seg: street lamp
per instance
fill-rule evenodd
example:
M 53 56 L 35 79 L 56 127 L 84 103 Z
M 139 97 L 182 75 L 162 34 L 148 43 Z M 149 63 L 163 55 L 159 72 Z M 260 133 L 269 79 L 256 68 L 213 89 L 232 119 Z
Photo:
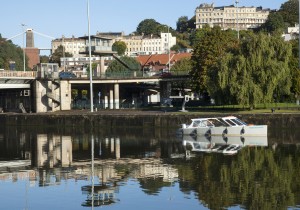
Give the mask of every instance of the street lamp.
M 238 6 L 239 0 L 237 0 L 235 1 L 236 5 L 236 21 L 237 27 L 236 25 L 238 39 L 239 41 L 239 29 L 238 16 Z
M 90 99 L 91 106 L 90 108 L 92 113 L 93 111 L 93 86 L 92 75 L 92 71 L 91 54 L 91 44 L 90 27 L 90 17 L 89 4 L 89 0 L 87 0 L 87 10 L 88 26 L 88 32 L 89 48 L 89 65 L 90 73 L 89 71 L 90 77 Z
M 25 24 L 21 24 L 22 28 L 22 30 L 23 34 L 22 32 L 23 36 L 22 34 L 23 40 L 23 70 L 25 73 L 25 52 L 24 39 L 24 35 L 25 33 L 24 28 L 26 25 Z

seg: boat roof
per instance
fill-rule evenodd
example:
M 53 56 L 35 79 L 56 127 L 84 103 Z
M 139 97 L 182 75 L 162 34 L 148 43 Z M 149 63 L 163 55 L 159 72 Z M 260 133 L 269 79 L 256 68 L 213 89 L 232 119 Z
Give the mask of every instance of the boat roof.
M 217 120 L 224 119 L 222 120 L 233 119 L 237 119 L 237 117 L 233 116 L 229 116 L 225 117 L 221 117 L 209 118 L 196 118 L 190 119 L 193 121 L 198 120 L 202 121 L 207 120 L 213 120 L 211 119 Z

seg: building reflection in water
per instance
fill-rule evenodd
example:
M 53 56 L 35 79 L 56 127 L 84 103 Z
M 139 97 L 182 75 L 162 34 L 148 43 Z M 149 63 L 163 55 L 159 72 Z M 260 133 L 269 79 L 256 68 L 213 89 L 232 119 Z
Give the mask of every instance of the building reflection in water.
M 36 146 L 37 150 L 36 154 L 37 154 L 35 165 L 37 167 L 44 167 L 51 168 L 60 166 L 63 167 L 71 166 L 72 162 L 72 143 L 71 136 L 45 135 L 47 134 L 37 134 L 37 144 Z

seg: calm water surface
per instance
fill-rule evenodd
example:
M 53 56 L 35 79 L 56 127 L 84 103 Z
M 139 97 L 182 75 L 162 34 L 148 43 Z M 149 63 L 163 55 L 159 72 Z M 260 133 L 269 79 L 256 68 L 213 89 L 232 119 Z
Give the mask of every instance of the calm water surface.
M 0 209 L 26 209 L 30 210 L 41 209 L 140 209 L 171 210 L 194 209 L 293 209 L 300 208 L 300 135 L 297 130 L 285 130 L 279 129 L 269 130 L 269 138 L 230 138 L 226 139 L 218 138 L 206 139 L 176 136 L 174 129 L 166 130 L 151 128 L 105 128 L 95 131 L 91 131 L 87 128 L 41 128 L 0 126 Z M 200 152 L 191 151 L 193 145 L 197 147 L 199 141 L 203 147 L 208 148 L 221 144 L 238 144 L 243 147 L 235 154 L 230 155 L 212 151 Z

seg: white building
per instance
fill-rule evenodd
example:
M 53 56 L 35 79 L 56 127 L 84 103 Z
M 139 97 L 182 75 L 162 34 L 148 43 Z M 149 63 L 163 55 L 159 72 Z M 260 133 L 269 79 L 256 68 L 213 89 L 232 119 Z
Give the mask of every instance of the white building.
M 230 29 L 239 30 L 246 30 L 252 28 L 256 28 L 263 24 L 267 19 L 271 9 L 264 9 L 261 7 L 235 7 L 234 5 L 218 7 L 214 7 L 214 4 L 202 4 L 198 7 L 197 7 L 195 12 L 196 18 L 196 29 L 201 28 L 205 25 L 209 25 L 210 27 L 219 26 L 224 30 Z
M 141 55 L 160 54 L 168 53 L 170 48 L 175 45 L 176 45 L 176 37 L 173 37 L 171 33 L 161 33 L 160 36 L 153 36 L 155 35 L 145 36 L 141 35 L 141 36 L 132 35 L 128 36 L 125 36 L 120 40 L 125 42 L 127 46 L 127 49 L 125 54 L 129 56 Z
M 69 53 L 73 55 L 73 57 L 80 57 L 84 56 L 79 53 L 83 51 L 84 51 L 86 46 L 85 41 L 84 39 L 72 37 L 73 38 L 67 38 L 63 36 L 62 38 L 59 38 L 51 41 L 53 42 L 51 44 L 52 52 L 53 54 L 57 48 L 61 45 L 64 47 L 65 53 Z
M 127 49 L 125 53 L 125 55 L 130 56 L 145 55 L 156 54 L 165 54 L 169 52 L 169 48 L 170 48 L 175 45 L 176 45 L 176 37 L 173 37 L 171 33 L 160 33 L 160 36 L 151 35 L 147 36 L 143 35 L 127 35 L 127 36 L 122 32 L 111 32 L 109 33 L 97 33 L 97 36 L 100 36 L 110 38 L 113 40 L 113 44 L 116 41 L 122 41 L 126 43 Z
M 299 38 L 299 24 L 295 24 L 295 26 L 293 27 L 288 27 L 287 31 L 286 33 L 282 35 L 285 41 L 288 41 L 293 40 Z

